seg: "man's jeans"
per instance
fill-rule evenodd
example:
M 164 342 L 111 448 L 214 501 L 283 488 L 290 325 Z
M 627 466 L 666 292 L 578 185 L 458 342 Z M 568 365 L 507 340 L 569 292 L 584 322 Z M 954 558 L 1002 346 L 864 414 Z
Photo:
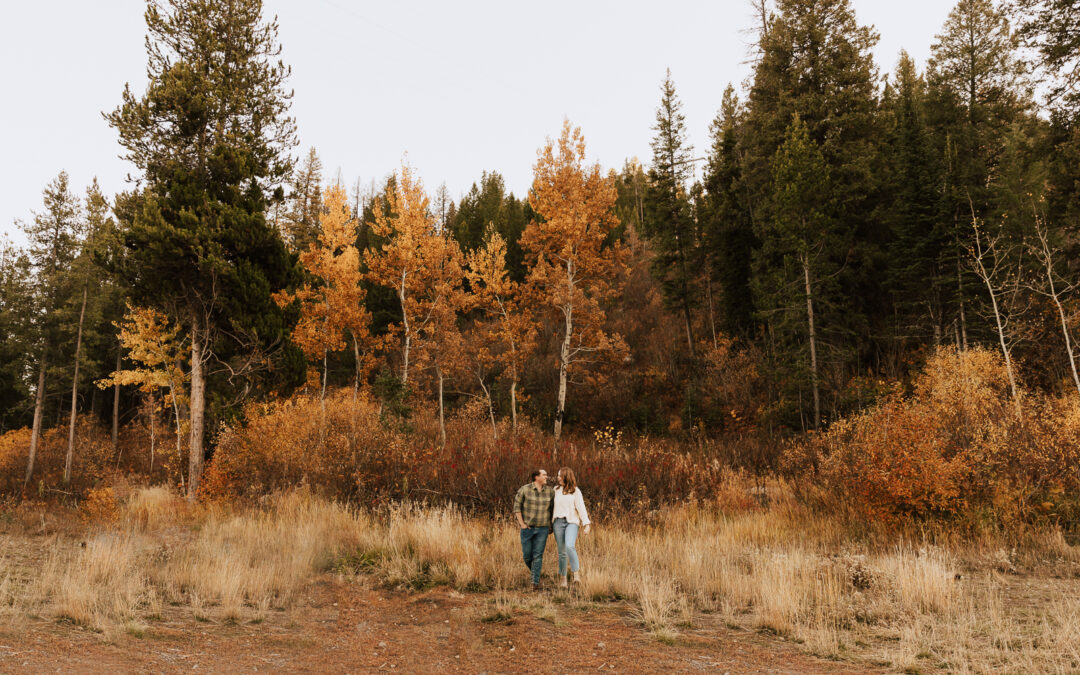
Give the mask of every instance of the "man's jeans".
M 548 527 L 527 527 L 520 530 L 522 550 L 525 565 L 532 571 L 532 584 L 538 584 L 540 581 L 543 556 L 549 531 Z
M 575 523 L 570 523 L 564 518 L 554 519 L 553 528 L 558 550 L 558 572 L 560 577 L 567 575 L 567 562 L 571 571 L 577 572 L 579 568 L 579 561 L 576 549 L 576 541 L 579 530 L 579 525 Z

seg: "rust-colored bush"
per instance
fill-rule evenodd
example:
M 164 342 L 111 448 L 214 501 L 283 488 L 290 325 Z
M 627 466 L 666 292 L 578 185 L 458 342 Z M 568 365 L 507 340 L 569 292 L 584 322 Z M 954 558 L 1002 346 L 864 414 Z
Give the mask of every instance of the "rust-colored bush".
M 301 397 L 249 409 L 243 424 L 224 430 L 203 480 L 202 493 L 207 498 L 253 496 L 305 484 L 318 492 L 370 504 L 389 498 L 449 502 L 488 512 L 508 512 L 514 492 L 535 468 L 546 468 L 551 475 L 562 465 L 574 467 L 583 490 L 595 509 L 624 510 L 680 501 L 690 497 L 711 498 L 727 465 L 714 447 L 698 447 L 689 451 L 672 442 L 645 438 L 627 440 L 615 435 L 567 436 L 556 448 L 551 436 L 524 422 L 515 433 L 504 421 L 496 433 L 482 415 L 468 413 L 447 419 L 447 444 L 441 447 L 437 421 L 433 414 L 418 410 L 404 428 L 399 420 L 381 418 L 378 403 L 361 397 L 355 404 L 350 390 L 328 395 L 324 414 L 318 398 Z
M 1077 468 L 1080 457 L 1080 401 L 1023 395 L 1023 414 L 1018 416 L 1012 403 L 1004 366 L 998 354 L 980 349 L 963 351 L 943 350 L 931 357 L 909 397 L 896 392 L 869 410 L 835 423 L 829 430 L 795 446 L 786 458 L 789 469 L 821 484 L 828 499 L 865 517 L 897 523 L 905 520 L 934 518 L 965 519 L 974 524 L 1000 525 L 1042 518 L 1075 525 L 1080 483 Z

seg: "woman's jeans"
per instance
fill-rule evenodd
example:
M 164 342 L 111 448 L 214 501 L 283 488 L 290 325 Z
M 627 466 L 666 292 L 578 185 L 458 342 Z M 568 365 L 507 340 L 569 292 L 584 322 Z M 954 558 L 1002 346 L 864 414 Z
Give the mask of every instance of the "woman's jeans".
M 560 576 L 566 576 L 568 560 L 570 570 L 576 573 L 579 569 L 579 560 L 576 548 L 576 541 L 579 529 L 579 525 L 575 523 L 570 523 L 564 518 L 556 518 L 553 523 L 554 534 L 558 550 L 558 572 Z

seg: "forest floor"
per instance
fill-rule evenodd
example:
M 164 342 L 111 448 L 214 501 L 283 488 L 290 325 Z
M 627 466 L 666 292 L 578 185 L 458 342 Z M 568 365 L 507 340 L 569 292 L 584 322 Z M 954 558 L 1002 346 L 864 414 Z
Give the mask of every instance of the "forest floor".
M 725 625 L 705 614 L 694 627 L 681 629 L 676 640 L 662 642 L 636 624 L 629 607 L 621 603 L 589 608 L 568 604 L 559 590 L 514 595 L 521 606 L 505 615 L 494 609 L 491 594 L 460 593 L 444 586 L 426 591 L 389 590 L 355 580 L 344 581 L 335 575 L 325 575 L 308 586 L 291 610 L 270 613 L 258 624 L 197 619 L 185 608 L 169 608 L 145 630 L 106 637 L 69 622 L 33 619 L 20 626 L 0 631 L 0 671 L 7 672 L 371 672 L 375 671 L 492 673 L 619 672 L 842 673 L 868 672 L 868 664 L 853 665 L 827 661 L 802 653 L 796 644 L 770 634 Z

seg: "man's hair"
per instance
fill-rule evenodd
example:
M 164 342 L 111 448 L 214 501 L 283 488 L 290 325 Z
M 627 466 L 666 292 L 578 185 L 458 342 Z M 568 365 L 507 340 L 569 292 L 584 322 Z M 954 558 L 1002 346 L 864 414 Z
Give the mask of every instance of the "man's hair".
M 539 469 L 538 469 L 532 472 L 530 479 L 531 481 L 535 481 L 540 474 L 541 474 L 543 470 Z

